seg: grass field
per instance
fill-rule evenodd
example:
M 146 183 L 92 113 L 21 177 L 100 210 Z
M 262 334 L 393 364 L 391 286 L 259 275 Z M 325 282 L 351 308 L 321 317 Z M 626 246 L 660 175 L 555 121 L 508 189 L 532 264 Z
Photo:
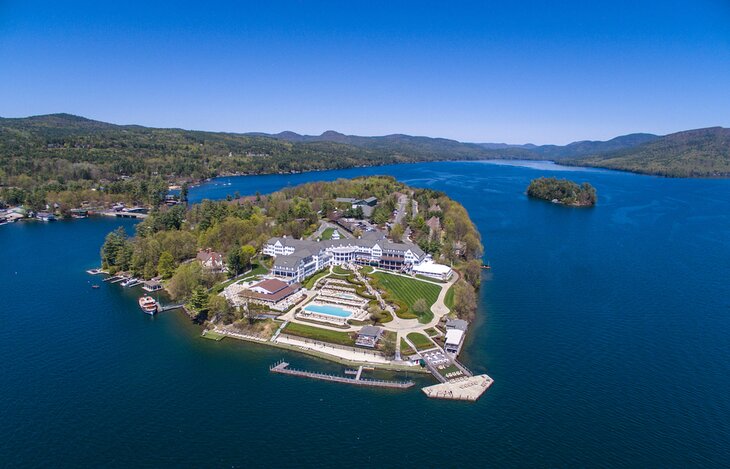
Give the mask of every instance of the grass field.
M 403 302 L 409 309 L 410 317 L 416 317 L 422 323 L 427 323 L 433 318 L 433 314 L 430 309 L 437 299 L 441 289 L 439 286 L 427 283 L 411 278 L 381 272 L 377 272 L 371 275 L 377 279 L 378 285 L 389 293 L 393 299 Z M 428 312 L 421 314 L 417 314 L 412 311 L 413 304 L 420 298 L 424 299 L 429 308 Z M 408 319 L 404 314 L 403 318 Z
M 226 337 L 224 335 L 211 330 L 204 330 L 201 336 L 202 337 L 207 339 L 219 341 Z
M 334 331 L 296 323 L 289 323 L 286 328 L 282 331 L 287 334 L 319 341 L 343 345 L 354 346 L 355 341 L 348 333 L 344 332 Z
M 311 290 L 313 287 L 315 282 L 321 278 L 329 274 L 329 270 L 328 269 L 324 269 L 314 274 L 305 280 L 303 284 L 304 287 Z
M 321 239 L 326 240 L 331 240 L 336 230 L 335 228 L 327 228 L 322 232 L 321 237 Z
M 401 338 L 400 343 L 401 356 L 404 357 L 414 354 L 415 352 L 408 344 L 403 338 Z
M 454 308 L 454 286 L 452 285 L 447 292 L 444 298 L 444 303 L 452 312 Z
M 430 277 L 423 275 L 417 274 L 415 277 L 422 280 L 437 283 L 447 283 L 448 281 L 438 279 Z
M 440 335 L 437 329 L 432 327 L 425 330 L 425 331 L 429 336 L 430 337 L 434 337 Z
M 339 275 L 348 275 L 352 274 L 352 271 L 348 270 L 345 269 L 338 265 L 337 265 L 332 268 L 333 273 Z
M 264 266 L 262 264 L 254 263 L 250 272 L 245 273 L 243 277 L 238 278 L 230 279 L 222 283 L 216 285 L 210 290 L 214 293 L 219 293 L 228 286 L 235 282 L 246 281 L 244 280 L 250 279 L 258 275 L 263 275 L 268 273 L 268 269 Z
M 422 350 L 426 350 L 434 347 L 434 343 L 424 335 L 416 332 L 412 332 L 407 335 L 408 340 L 409 340 L 416 346 L 417 350 L 421 351 Z

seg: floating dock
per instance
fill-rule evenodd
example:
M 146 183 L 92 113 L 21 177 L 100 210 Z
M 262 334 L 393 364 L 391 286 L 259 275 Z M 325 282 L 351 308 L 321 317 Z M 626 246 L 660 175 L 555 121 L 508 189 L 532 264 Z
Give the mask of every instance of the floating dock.
M 412 381 L 390 381 L 365 379 L 361 377 L 363 367 L 359 367 L 355 378 L 327 374 L 293 369 L 289 368 L 289 363 L 283 361 L 283 360 L 269 367 L 271 372 L 291 375 L 315 379 L 334 382 L 357 385 L 375 387 L 402 389 L 408 389 L 416 384 Z
M 493 379 L 485 374 L 480 375 L 469 376 L 422 388 L 422 390 L 429 398 L 455 400 L 470 401 L 475 402 L 493 383 Z

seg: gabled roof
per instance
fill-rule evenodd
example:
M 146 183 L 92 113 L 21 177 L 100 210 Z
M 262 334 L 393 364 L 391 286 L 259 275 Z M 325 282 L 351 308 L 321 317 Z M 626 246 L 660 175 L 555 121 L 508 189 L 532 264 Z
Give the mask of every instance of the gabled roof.
M 360 331 L 358 333 L 359 336 L 363 336 L 377 338 L 381 335 L 382 331 L 381 328 L 374 326 L 371 325 L 367 325 L 362 327 Z
M 289 286 L 288 284 L 280 280 L 276 279 L 266 279 L 252 286 L 251 288 L 257 287 L 265 290 L 269 292 L 269 294 L 273 294 Z
M 460 319 L 448 319 L 446 323 L 447 330 L 448 329 L 456 329 L 464 331 L 466 331 L 468 327 L 468 322 L 464 320 Z

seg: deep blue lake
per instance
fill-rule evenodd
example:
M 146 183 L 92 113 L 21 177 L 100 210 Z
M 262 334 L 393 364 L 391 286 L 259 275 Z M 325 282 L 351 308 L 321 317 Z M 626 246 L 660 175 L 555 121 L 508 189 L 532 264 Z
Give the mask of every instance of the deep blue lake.
M 728 466 L 730 456 L 730 180 L 669 179 L 535 163 L 518 166 L 480 162 L 451 162 L 391 166 L 280 176 L 222 178 L 192 189 L 191 200 L 268 192 L 309 181 L 387 173 L 410 185 L 442 190 L 465 205 L 481 233 L 492 271 L 483 278 L 479 321 L 471 329 L 463 360 L 474 372 L 486 372 L 496 380 L 491 389 L 475 404 L 429 400 L 419 391 L 378 391 L 270 374 L 267 367 L 283 357 L 299 367 L 340 369 L 306 357 L 229 339 L 217 343 L 199 338 L 200 329 L 179 313 L 168 312 L 151 319 L 137 310 L 137 292 L 106 284 L 94 291 L 85 269 L 96 266 L 104 235 L 122 223 L 133 231 L 133 221 L 93 219 L 49 223 L 19 223 L 0 227 L 0 282 L 3 294 L 0 322 L 0 466 L 173 466 L 177 467 L 320 466 L 514 466 L 576 467 L 595 466 Z M 593 183 L 600 197 L 594 209 L 574 209 L 528 199 L 524 193 L 529 180 L 545 174 Z

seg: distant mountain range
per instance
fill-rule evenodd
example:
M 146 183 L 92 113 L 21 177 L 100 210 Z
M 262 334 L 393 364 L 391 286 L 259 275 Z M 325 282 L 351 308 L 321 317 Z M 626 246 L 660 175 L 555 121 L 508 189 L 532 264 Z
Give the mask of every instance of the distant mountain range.
M 663 136 L 641 133 L 620 136 L 607 141 L 579 141 L 564 145 L 515 145 L 500 143 L 467 143 L 448 139 L 396 134 L 372 137 L 355 136 L 329 131 L 317 136 L 303 135 L 288 131 L 276 134 L 254 133 L 230 133 L 151 128 L 135 125 L 116 125 L 67 114 L 53 114 L 23 118 L 0 118 L 0 168 L 8 176 L 16 176 L 38 167 L 47 171 L 44 177 L 52 177 L 52 166 L 67 170 L 70 177 L 75 177 L 82 162 L 97 177 L 109 177 L 119 173 L 152 172 L 173 176 L 207 177 L 222 174 L 287 172 L 423 161 L 501 159 L 544 159 L 572 165 L 584 165 L 676 177 L 730 177 L 730 129 L 718 127 L 685 131 Z M 72 168 L 59 162 L 64 159 Z
M 466 143 L 440 138 L 418 137 L 400 134 L 377 137 L 366 137 L 346 135 L 333 131 L 328 131 L 318 136 L 302 135 L 289 131 L 276 134 L 248 134 L 292 142 L 335 142 L 363 148 L 441 159 L 543 159 L 571 165 L 583 165 L 674 177 L 730 177 L 730 129 L 718 127 L 704 129 L 690 130 L 662 136 L 646 133 L 635 133 L 616 137 L 606 141 L 578 141 L 565 145 L 538 145 L 530 144 L 518 145 L 502 143 Z

